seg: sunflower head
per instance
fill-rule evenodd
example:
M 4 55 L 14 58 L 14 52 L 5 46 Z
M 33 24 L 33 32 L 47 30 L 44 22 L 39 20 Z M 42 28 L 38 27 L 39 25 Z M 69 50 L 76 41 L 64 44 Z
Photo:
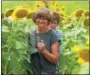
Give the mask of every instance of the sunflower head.
M 89 45 L 89 41 L 90 41 L 88 36 L 86 39 L 86 45 Z
M 89 23 L 90 19 L 88 18 L 87 17 L 84 21 L 84 26 L 88 27 L 89 25 Z
M 62 7 L 61 8 L 62 11 L 66 11 L 66 9 L 64 6 Z
M 55 5 L 55 2 L 53 0 L 52 5 Z
M 81 64 L 85 63 L 85 60 L 81 57 L 79 57 L 77 61 L 80 65 Z
M 85 11 L 81 9 L 78 9 L 75 14 L 75 16 L 79 18 L 80 17 L 81 17 L 83 12 Z
M 72 52 L 76 53 L 80 53 L 80 52 L 82 49 L 83 48 L 79 45 L 75 45 L 71 48 Z
M 17 8 L 19 9 L 15 9 L 12 15 L 12 18 L 16 19 L 20 19 L 26 17 L 27 16 L 29 11 L 25 8 Z
M 49 2 L 44 0 L 43 3 L 44 3 L 46 8 L 49 8 Z
M 89 61 L 89 57 L 90 51 L 86 50 L 82 50 L 81 52 L 80 50 L 80 57 L 82 57 L 85 61 Z
M 90 11 L 85 11 L 84 13 L 85 17 L 89 17 L 90 15 Z
M 45 3 L 42 1 L 36 1 L 35 6 L 37 8 L 45 7 Z
M 8 10 L 5 15 L 7 17 L 11 16 L 14 10 L 15 9 L 10 9 L 12 10 Z
M 51 5 L 54 6 L 52 5 L 58 6 L 58 1 L 51 1 L 50 0 L 49 5 Z
M 16 17 L 21 18 L 25 18 L 23 17 L 27 16 L 28 12 L 26 10 L 22 9 L 21 9 L 17 11 L 16 16 Z
M 1 19 L 5 18 L 4 17 L 4 13 L 1 13 Z
M 36 7 L 39 8 L 40 6 L 41 5 L 37 4 Z
M 59 4 L 57 3 L 54 5 L 57 7 L 59 7 Z

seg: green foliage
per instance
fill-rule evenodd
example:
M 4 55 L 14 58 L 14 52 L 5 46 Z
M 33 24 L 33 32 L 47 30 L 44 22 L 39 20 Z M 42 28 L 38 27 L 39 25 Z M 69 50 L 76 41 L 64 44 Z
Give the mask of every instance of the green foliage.
M 30 59 L 28 53 L 27 54 L 28 48 L 28 40 L 27 38 L 29 30 L 24 28 L 28 27 L 30 30 L 30 25 L 28 20 L 28 24 L 24 21 L 25 22 L 21 21 L 14 21 L 8 22 L 8 19 L 4 19 L 3 21 L 2 19 L 2 25 L 3 23 L 2 28 L 2 73 L 5 74 L 24 74 L 28 73 L 26 71 L 27 69 L 25 68 L 28 68 L 28 64 L 30 64 L 30 60 L 28 59 Z M 25 63 L 27 63 L 27 67 L 26 65 Z
M 33 29 L 30 29 L 35 27 L 35 26 L 32 22 L 31 20 L 21 20 L 9 21 L 8 23 L 8 19 L 3 19 L 2 22 L 2 73 L 7 74 L 27 74 L 27 71 L 31 73 L 32 73 L 32 72 L 30 68 L 31 68 L 31 64 L 29 63 L 31 63 L 29 59 L 31 59 L 28 57 L 30 57 L 27 52 L 28 50 L 28 43 L 27 39 L 28 33 Z M 86 30 L 82 25 L 78 25 L 71 23 L 73 24 L 66 25 L 66 24 L 64 25 L 60 28 L 63 32 L 63 40 L 62 44 L 64 48 L 63 47 L 63 51 L 61 55 L 60 54 L 59 67 L 59 72 L 63 74 L 74 74 L 89 73 L 86 71 L 83 72 L 83 67 L 79 67 L 81 66 L 77 63 L 77 60 L 79 56 L 79 55 L 73 53 L 71 49 L 72 46 L 76 44 L 82 44 L 84 48 L 85 46 L 86 48 L 84 41 L 85 43 L 85 38 L 88 34 L 89 33 L 88 30 Z M 88 64 L 86 68 L 88 71 Z
M 83 21 L 82 20 L 79 24 L 78 21 L 75 22 L 77 23 L 73 22 L 66 24 L 64 24 L 60 25 L 59 29 L 63 31 L 63 42 L 62 40 L 63 51 L 61 55 L 60 54 L 59 63 L 59 72 L 63 74 L 89 74 L 88 71 L 89 71 L 88 68 L 89 67 L 88 64 L 86 66 L 87 72 L 82 66 L 81 68 L 80 63 L 79 65 L 77 61 L 79 56 L 79 55 L 72 52 L 72 47 L 75 45 L 79 45 L 77 44 L 82 45 L 82 49 L 84 50 L 88 50 L 89 48 L 89 46 L 86 46 L 85 42 L 86 40 L 86 36 L 90 35 L 89 34 L 89 30 L 85 28 L 82 24 Z M 84 71 L 82 70 L 84 69 Z

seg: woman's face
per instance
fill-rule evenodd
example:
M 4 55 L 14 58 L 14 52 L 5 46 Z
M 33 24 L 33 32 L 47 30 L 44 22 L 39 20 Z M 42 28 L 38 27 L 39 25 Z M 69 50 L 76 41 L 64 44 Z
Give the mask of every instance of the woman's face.
M 37 24 L 39 28 L 43 28 L 47 26 L 48 26 L 48 20 L 47 20 L 42 17 L 41 18 L 37 18 L 36 20 L 36 24 Z

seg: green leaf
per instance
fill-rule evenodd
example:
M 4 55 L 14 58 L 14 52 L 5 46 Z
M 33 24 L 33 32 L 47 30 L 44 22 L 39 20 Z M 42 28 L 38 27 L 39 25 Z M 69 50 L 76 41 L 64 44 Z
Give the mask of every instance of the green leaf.
M 59 68 L 61 71 L 65 69 L 68 63 L 67 64 L 68 60 L 68 59 L 66 55 L 61 54 L 60 56 L 59 63 Z
M 9 67 L 8 68 L 9 72 L 7 73 L 11 74 L 9 73 L 14 74 L 19 74 L 21 71 L 20 72 L 21 68 L 20 61 L 18 60 L 20 60 L 16 55 L 16 54 L 12 52 L 10 56 L 11 56 L 11 59 L 9 64 L 8 65 Z
M 16 41 L 16 49 L 21 49 L 23 47 L 21 42 L 20 44 L 20 41 Z
M 4 62 L 9 61 L 10 61 L 10 53 L 8 53 L 2 52 L 2 57 L 3 61 L 6 61 Z

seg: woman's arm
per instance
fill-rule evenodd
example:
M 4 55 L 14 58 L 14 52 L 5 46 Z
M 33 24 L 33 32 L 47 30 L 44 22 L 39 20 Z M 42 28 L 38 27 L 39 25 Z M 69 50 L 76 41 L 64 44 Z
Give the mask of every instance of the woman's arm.
M 59 44 L 60 43 L 56 42 L 51 46 L 51 50 L 52 52 L 51 53 L 47 51 L 44 47 L 44 43 L 39 44 L 40 47 L 39 48 L 40 52 L 46 59 L 52 63 L 56 64 L 58 60 L 59 56 Z

